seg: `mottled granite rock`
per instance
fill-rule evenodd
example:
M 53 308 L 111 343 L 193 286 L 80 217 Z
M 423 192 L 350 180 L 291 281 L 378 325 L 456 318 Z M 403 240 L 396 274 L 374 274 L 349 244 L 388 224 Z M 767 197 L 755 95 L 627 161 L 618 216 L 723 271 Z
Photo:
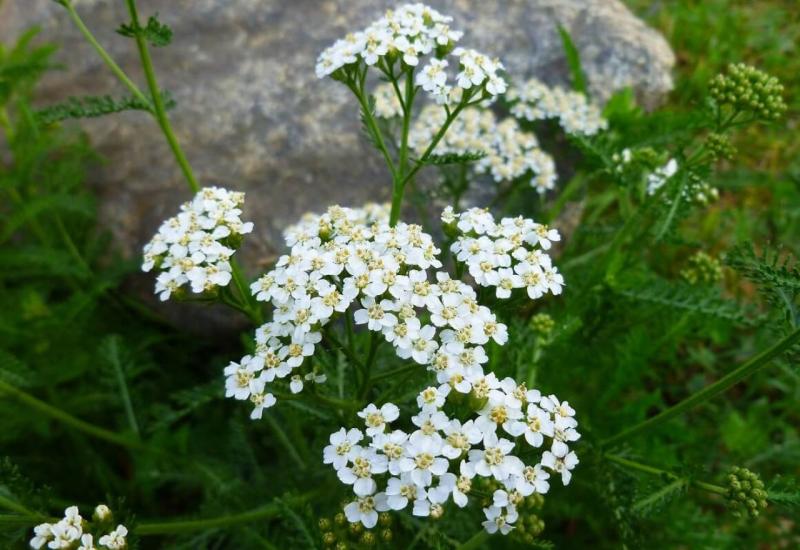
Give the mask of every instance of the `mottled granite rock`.
M 142 19 L 154 11 L 176 31 L 171 46 L 152 50 L 161 86 L 171 91 L 179 105 L 171 114 L 175 129 L 201 182 L 247 191 L 247 218 L 256 222 L 256 238 L 249 238 L 243 252 L 250 272 L 280 251 L 280 230 L 307 210 L 320 210 L 331 203 L 358 204 L 368 200 L 387 200 L 389 193 L 388 173 L 360 135 L 356 107 L 345 88 L 329 79 L 318 81 L 313 74 L 317 53 L 350 30 L 362 28 L 395 3 L 384 0 L 139 0 Z M 429 0 L 429 4 L 456 19 L 452 27 L 466 31 L 461 43 L 500 57 L 517 82 L 534 75 L 550 83 L 566 83 L 568 73 L 556 24 L 567 27 L 580 52 L 595 97 L 606 98 L 613 90 L 632 85 L 644 105 L 656 104 L 671 88 L 672 51 L 661 36 L 630 13 L 619 0 Z M 108 162 L 91 176 L 101 198 L 103 216 L 126 254 L 136 254 L 155 227 L 190 195 L 155 123 L 143 113 L 128 113 L 82 123 Z M 42 26 L 42 38 L 62 46 L 57 57 L 68 69 L 47 76 L 39 98 L 43 105 L 81 94 L 125 93 L 68 19 L 65 11 L 52 0 L 0 0 L 0 36 L 11 37 L 31 25 Z M 113 32 L 127 18 L 124 1 L 74 0 L 85 21 L 125 70 L 142 82 L 134 43 Z

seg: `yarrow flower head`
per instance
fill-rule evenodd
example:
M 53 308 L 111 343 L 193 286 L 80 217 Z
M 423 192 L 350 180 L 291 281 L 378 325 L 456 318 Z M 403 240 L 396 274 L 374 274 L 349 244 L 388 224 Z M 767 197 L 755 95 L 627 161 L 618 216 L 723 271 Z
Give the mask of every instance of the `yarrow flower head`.
M 506 95 L 506 99 L 511 105 L 511 112 L 515 117 L 530 121 L 550 119 L 556 119 L 567 134 L 581 136 L 592 136 L 606 129 L 609 125 L 602 115 L 599 107 L 589 101 L 585 95 L 579 92 L 565 90 L 559 87 L 552 88 L 533 78 L 518 87 L 511 87 Z
M 551 248 L 553 242 L 561 241 L 560 233 L 556 230 L 522 217 L 501 219 L 498 224 L 488 210 L 473 208 L 459 214 L 452 214 L 458 233 L 451 249 L 457 260 L 465 263 L 472 277 L 478 285 L 495 288 L 497 297 L 502 299 L 509 298 L 514 290 L 524 288 L 531 299 L 537 299 L 549 292 L 556 295 L 561 293 L 564 285 L 564 279 L 553 264 L 550 256 L 545 252 Z
M 490 373 L 481 382 L 489 390 L 489 398 L 481 409 L 473 410 L 473 417 L 464 422 L 450 416 L 448 399 L 435 397 L 431 388 L 422 391 L 418 397 L 419 414 L 412 419 L 417 429 L 409 433 L 396 429 L 392 431 L 383 411 L 388 408 L 396 420 L 398 408 L 388 403 L 381 407 L 371 404 L 360 414 L 368 426 L 366 442 L 361 430 L 343 428 L 331 435 L 331 445 L 324 450 L 324 463 L 332 465 L 341 481 L 354 487 L 355 499 L 344 508 L 348 521 L 370 528 L 376 524 L 377 513 L 386 510 L 401 510 L 410 507 L 414 516 L 438 518 L 444 511 L 443 507 L 451 498 L 458 507 L 467 507 L 475 483 L 487 488 L 499 483 L 502 489 L 495 490 L 492 505 L 483 509 L 487 520 L 482 523 L 487 532 L 506 534 L 512 531 L 518 516 L 517 507 L 527 498 L 546 493 L 549 489 L 550 472 L 559 473 L 564 486 L 570 482 L 572 469 L 578 464 L 577 456 L 567 445 L 580 438 L 572 407 L 553 396 L 542 397 L 539 391 L 527 389 L 510 378 L 499 381 Z M 545 448 L 537 463 L 527 464 L 517 455 L 530 453 L 526 448 Z M 380 419 L 370 421 L 371 414 Z
M 231 258 L 241 241 L 242 236 L 253 231 L 253 223 L 241 221 L 241 208 L 244 202 L 244 193 L 231 191 L 218 187 L 207 187 L 199 191 L 192 200 L 182 205 L 178 214 L 162 223 L 156 235 L 145 245 L 142 270 L 146 272 L 156 269 L 160 272 L 156 280 L 155 291 L 163 301 L 188 284 L 194 293 L 203 293 L 228 285 L 232 277 Z
M 124 525 L 118 525 L 113 530 L 107 531 L 111 526 L 107 525 L 111 520 L 111 512 L 106 505 L 97 505 L 91 522 L 83 518 L 80 514 L 77 506 L 72 506 L 66 509 L 63 518 L 54 524 L 43 523 L 34 527 L 34 535 L 30 542 L 30 547 L 38 550 L 42 548 L 57 549 L 64 549 L 93 550 L 100 548 L 111 550 L 124 550 L 127 546 L 127 538 L 128 530 Z M 99 536 L 97 543 L 95 547 L 95 539 Z M 101 531 L 106 534 L 100 535 Z
M 439 103 L 449 103 L 455 98 L 459 98 L 465 90 L 474 90 L 470 96 L 484 99 L 504 93 L 508 85 L 500 74 L 503 68 L 501 63 L 474 50 L 454 47 L 464 33 L 450 29 L 452 18 L 420 3 L 403 5 L 395 10 L 391 10 L 364 29 L 347 35 L 322 52 L 318 58 L 316 66 L 316 74 L 319 79 L 330 76 L 337 80 L 348 81 L 357 71 L 374 66 L 386 74 L 392 74 L 394 64 L 399 63 L 404 68 L 417 69 L 414 83 L 428 93 Z M 444 57 L 451 53 L 458 61 L 452 64 L 456 72 L 454 84 L 448 84 L 447 68 L 451 65 Z M 377 112 L 390 113 L 383 107 L 390 107 L 391 103 L 382 100 Z M 434 55 L 428 62 L 423 64 L 422 57 Z
M 530 178 L 530 185 L 540 193 L 554 188 L 556 180 L 555 163 L 549 155 L 539 148 L 539 143 L 533 134 L 522 130 L 512 117 L 499 121 L 492 111 L 477 107 L 468 107 L 453 122 L 432 153 L 436 155 L 483 155 L 474 164 L 474 171 L 480 174 L 489 173 L 496 182 L 508 182 L 524 177 Z M 409 147 L 420 156 L 446 121 L 447 114 L 440 106 L 427 105 L 421 112 L 409 134 Z

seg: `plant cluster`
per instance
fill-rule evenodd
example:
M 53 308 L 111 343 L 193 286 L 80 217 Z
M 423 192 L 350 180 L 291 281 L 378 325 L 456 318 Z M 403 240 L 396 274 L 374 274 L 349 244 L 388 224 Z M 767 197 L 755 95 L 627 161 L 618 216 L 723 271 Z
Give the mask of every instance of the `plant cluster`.
M 34 110 L 30 101 L 36 82 L 51 66 L 52 47 L 31 47 L 32 33 L 0 52 L 0 120 L 8 150 L 0 159 L 0 259 L 0 304 L 9 315 L 0 322 L 0 448 L 0 544 L 13 548 L 260 547 L 318 548 L 647 547 L 670 545 L 726 548 L 792 545 L 798 502 L 797 360 L 800 337 L 800 274 L 796 265 L 800 188 L 772 181 L 773 201 L 734 168 L 746 151 L 739 129 L 754 131 L 788 113 L 781 82 L 761 71 L 738 63 L 712 79 L 691 105 L 644 114 L 625 90 L 600 106 L 588 94 L 577 48 L 561 28 L 574 91 L 505 73 L 501 61 L 458 45 L 468 34 L 451 29 L 452 18 L 420 3 L 401 6 L 321 52 L 315 68 L 324 85 L 344 85 L 355 96 L 365 136 L 386 162 L 388 204 L 336 205 L 304 216 L 284 230 L 285 252 L 259 274 L 238 264 L 260 218 L 249 210 L 243 192 L 199 182 L 170 124 L 171 94 L 159 88 L 149 47 L 168 47 L 174 33 L 156 16 L 140 19 L 135 0 L 126 0 L 130 20 L 118 27 L 119 38 L 135 41 L 147 83 L 146 92 L 116 63 L 82 21 L 73 0 L 58 1 L 127 92 L 127 99 L 87 96 Z M 156 122 L 192 193 L 176 215 L 163 222 L 135 261 L 120 261 L 100 226 L 84 172 L 96 160 L 84 137 L 61 121 L 131 110 Z M 227 307 L 239 324 L 201 337 L 161 313 Z M 143 300 L 122 284 L 138 269 L 153 273 L 156 300 Z M 99 505 L 89 522 L 78 510 L 99 501 Z M 69 454 L 71 461 L 42 459 Z

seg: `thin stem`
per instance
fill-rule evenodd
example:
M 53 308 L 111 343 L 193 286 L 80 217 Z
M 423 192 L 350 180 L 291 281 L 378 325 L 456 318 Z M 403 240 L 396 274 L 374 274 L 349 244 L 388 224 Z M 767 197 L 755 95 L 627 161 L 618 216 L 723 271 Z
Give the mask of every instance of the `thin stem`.
M 150 448 L 142 443 L 111 431 L 94 425 L 79 419 L 49 404 L 42 401 L 0 379 L 0 394 L 6 394 L 32 409 L 96 438 L 131 449 L 145 450 Z
M 34 516 L 39 517 L 40 515 L 34 512 L 23 505 L 11 499 L 0 494 L 0 507 L 4 508 L 11 511 L 28 516 Z
M 700 404 L 724 392 L 731 387 L 767 365 L 775 358 L 790 348 L 800 340 L 800 329 L 796 329 L 772 346 L 752 358 L 720 379 L 673 406 L 646 420 L 603 441 L 604 446 L 613 445 L 667 421 Z
M 285 448 L 294 461 L 302 471 L 308 467 L 296 447 L 281 426 L 272 415 L 265 415 L 264 418 L 276 436 L 278 440 Z
M 485 530 L 481 530 L 459 546 L 457 550 L 473 550 L 484 547 L 488 538 L 489 538 L 489 534 Z
M 244 311 L 257 326 L 263 323 L 262 312 L 257 302 L 254 298 L 247 285 L 243 273 L 238 263 L 231 257 L 232 278 L 244 304 Z
M 373 384 L 383 380 L 392 378 L 398 375 L 403 374 L 416 370 L 420 370 L 421 366 L 417 364 L 413 364 L 386 371 L 377 374 L 371 378 Z
M 396 168 L 386 145 L 382 134 L 370 108 L 367 98 L 364 92 L 363 82 L 363 78 L 360 78 L 358 83 L 349 82 L 348 86 L 357 98 L 359 102 L 365 122 L 388 166 L 393 179 L 396 179 Z
M 114 356 L 111 362 L 114 369 L 129 426 L 138 438 L 140 435 L 140 431 L 133 407 L 124 373 L 118 355 L 118 348 L 114 344 L 113 349 Z
M 332 330 L 326 330 L 324 336 L 328 340 L 343 353 L 348 359 L 352 363 L 358 368 L 365 371 L 365 365 L 346 347 L 334 336 Z
M 81 19 L 74 7 L 71 0 L 66 0 L 60 3 L 64 6 L 73 22 L 85 38 L 95 50 L 104 62 L 115 75 L 143 105 L 150 106 L 148 110 L 152 113 L 152 102 L 142 93 L 136 85 L 116 63 L 99 43 Z M 160 101 L 160 94 L 154 94 L 153 101 Z
M 463 102 L 456 107 L 452 112 L 449 112 L 445 122 L 431 141 L 429 145 L 416 162 L 414 166 L 408 173 L 403 175 L 395 184 L 393 192 L 392 203 L 392 207 L 390 217 L 390 226 L 394 226 L 399 219 L 400 213 L 400 208 L 405 188 L 408 183 L 424 165 L 455 119 L 467 103 Z
M 653 475 L 666 478 L 672 481 L 680 481 L 684 482 L 688 485 L 710 492 L 723 495 L 727 493 L 726 488 L 713 484 L 694 480 L 682 477 L 672 472 L 625 458 L 617 455 L 609 454 L 604 454 L 603 457 L 610 461 L 629 468 Z
M 275 502 L 241 513 L 202 519 L 161 522 L 147 522 L 139 524 L 132 529 L 133 533 L 139 536 L 174 534 L 228 527 L 241 524 L 271 519 L 281 515 L 282 509 L 281 503 Z M 282 503 L 287 506 L 298 505 L 308 501 L 317 493 L 310 492 L 302 495 L 283 498 Z
M 377 332 L 371 332 L 370 346 L 367 360 L 365 366 L 365 374 L 359 394 L 360 398 L 364 399 L 367 395 L 372 385 L 371 374 L 372 369 L 381 340 Z
M 126 0 L 135 34 L 135 38 L 139 52 L 142 65 L 153 101 L 154 114 L 182 171 L 184 176 L 193 192 L 198 192 L 200 187 L 171 127 L 156 78 L 151 57 L 147 45 L 146 40 L 142 34 L 135 3 L 135 0 Z

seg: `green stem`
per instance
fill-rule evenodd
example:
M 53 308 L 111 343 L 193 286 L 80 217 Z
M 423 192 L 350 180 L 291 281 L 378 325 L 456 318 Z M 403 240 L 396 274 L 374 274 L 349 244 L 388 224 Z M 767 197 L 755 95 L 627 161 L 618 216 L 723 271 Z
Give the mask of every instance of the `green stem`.
M 23 515 L 30 516 L 40 517 L 40 515 L 32 511 L 23 505 L 11 499 L 0 494 L 0 506 L 6 509 Z
M 235 285 L 240 295 L 243 305 L 243 311 L 255 324 L 260 325 L 264 322 L 261 309 L 249 289 L 241 269 L 238 263 L 232 257 L 230 263 L 232 270 L 232 277 Z
M 94 425 L 79 419 L 49 404 L 42 401 L 0 379 L 0 394 L 6 394 L 32 409 L 87 434 L 102 440 L 131 449 L 145 450 L 149 448 L 142 443 L 111 431 Z
M 133 533 L 139 536 L 178 534 L 189 532 L 229 527 L 231 526 L 276 518 L 282 514 L 283 505 L 298 505 L 306 502 L 314 496 L 316 492 L 310 492 L 305 494 L 282 499 L 282 504 L 275 502 L 241 513 L 203 519 L 162 522 L 147 522 L 139 524 L 132 529 Z
M 143 105 L 151 106 L 152 102 L 142 93 L 136 85 L 115 62 L 104 48 L 99 43 L 84 23 L 73 6 L 71 0 L 67 0 L 60 3 L 64 6 L 73 22 L 87 41 L 95 50 L 104 62 L 115 75 Z M 157 95 L 160 101 L 160 95 L 157 94 L 153 98 L 155 102 Z
M 708 400 L 724 392 L 731 387 L 767 365 L 775 358 L 790 348 L 800 340 L 800 329 L 796 329 L 772 346 L 753 357 L 714 383 L 709 385 L 675 405 L 648 419 L 603 441 L 601 445 L 608 446 L 613 445 L 663 423 Z
M 111 361 L 114 368 L 115 374 L 120 391 L 128 423 L 132 431 L 136 434 L 137 438 L 140 436 L 140 431 L 133 407 L 125 377 L 118 357 L 115 357 L 115 360 Z M 114 350 L 115 356 L 117 352 L 116 345 Z
M 457 550 L 475 550 L 484 547 L 489 535 L 485 530 L 481 530 L 459 546 Z
M 381 341 L 378 333 L 372 331 L 370 341 L 370 346 L 364 372 L 364 379 L 359 394 L 360 398 L 364 399 L 367 395 L 372 385 L 371 376 L 372 367 L 373 367 L 379 345 Z
M 615 455 L 611 454 L 605 454 L 603 458 L 616 463 L 625 467 L 653 475 L 669 479 L 671 481 L 680 481 L 690 486 L 710 492 L 723 495 L 727 493 L 727 489 L 723 487 L 709 483 L 684 478 L 673 473 L 662 469 Z
M 146 40 L 142 33 L 134 0 L 126 0 L 135 34 L 135 38 L 139 52 L 142 66 L 153 101 L 154 109 L 154 114 L 182 171 L 184 176 L 193 192 L 198 192 L 200 187 L 171 127 L 156 78 L 151 57 L 147 45 Z
M 402 374 L 416 370 L 420 370 L 421 366 L 417 364 L 413 364 L 386 371 L 377 374 L 371 378 L 373 384 L 380 381 L 387 379 L 392 378 L 398 375 Z

